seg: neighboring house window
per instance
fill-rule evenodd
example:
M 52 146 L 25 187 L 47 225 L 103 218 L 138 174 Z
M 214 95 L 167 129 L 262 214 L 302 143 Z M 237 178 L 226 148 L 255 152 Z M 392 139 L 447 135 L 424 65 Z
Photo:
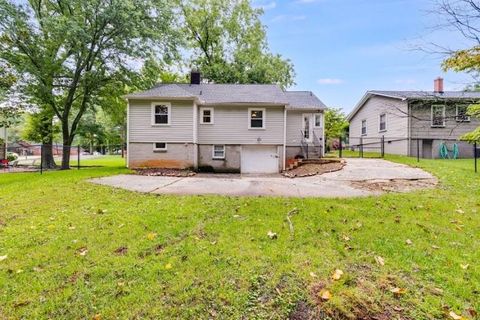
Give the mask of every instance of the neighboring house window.
M 212 108 L 200 108 L 200 112 L 201 116 L 200 121 L 201 124 L 213 124 L 214 122 L 214 109 Z
M 156 103 L 152 103 L 152 125 L 169 125 L 171 120 L 171 107 L 170 103 L 167 103 L 160 102 Z
M 154 143 L 154 151 L 167 151 L 167 143 L 163 142 L 158 142 Z
M 387 128 L 386 123 L 386 114 L 384 113 L 385 114 L 380 114 L 379 119 L 379 131 L 381 132 L 386 131 Z
M 266 111 L 264 108 L 260 109 L 249 108 L 248 110 L 249 114 L 249 129 L 265 129 L 265 121 Z
M 314 126 L 318 128 L 322 127 L 322 115 L 320 114 L 315 114 L 314 117 L 315 117 L 314 120 Z
M 362 120 L 361 125 L 361 133 L 362 135 L 366 135 L 367 133 L 367 122 L 366 120 Z
M 225 159 L 225 145 L 214 145 L 213 148 L 213 159 Z
M 467 113 L 468 109 L 468 106 L 466 105 L 457 105 L 456 108 L 456 121 L 459 122 L 468 122 L 470 121 L 470 117 Z
M 445 105 L 432 105 L 431 110 L 431 126 L 434 127 L 444 127 L 445 125 Z

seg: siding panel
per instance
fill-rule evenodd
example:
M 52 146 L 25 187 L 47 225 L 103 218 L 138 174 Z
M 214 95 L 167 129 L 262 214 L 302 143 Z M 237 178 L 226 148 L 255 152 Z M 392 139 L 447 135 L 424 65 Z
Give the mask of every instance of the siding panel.
M 129 112 L 129 136 L 130 142 L 193 142 L 193 102 L 189 101 L 171 101 L 171 122 L 170 126 L 151 126 L 151 101 L 147 101 L 131 100 Z
M 266 107 L 266 129 L 262 130 L 254 129 L 248 129 L 248 108 L 253 108 L 255 107 L 235 106 L 214 106 L 214 124 L 198 124 L 198 140 L 200 144 L 283 144 L 283 107 Z

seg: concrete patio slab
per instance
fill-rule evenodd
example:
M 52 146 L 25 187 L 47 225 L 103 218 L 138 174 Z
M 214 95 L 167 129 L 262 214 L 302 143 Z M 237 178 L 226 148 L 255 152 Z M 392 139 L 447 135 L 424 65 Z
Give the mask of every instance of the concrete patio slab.
M 361 182 L 376 184 L 388 183 L 390 191 L 397 181 L 410 181 L 409 186 L 405 191 L 415 190 L 414 181 L 421 181 L 418 188 L 433 187 L 436 183 L 436 179 L 428 173 L 420 169 L 379 159 L 348 159 L 346 165 L 342 170 L 317 176 L 290 179 L 279 175 L 225 175 L 199 174 L 192 177 L 171 177 L 157 176 L 123 175 L 92 179 L 91 182 L 125 189 L 133 191 L 158 194 L 201 195 L 213 194 L 218 195 L 241 196 L 273 196 L 296 197 L 356 197 L 382 194 L 384 190 L 380 188 L 362 187 Z M 393 190 L 401 192 L 401 188 Z

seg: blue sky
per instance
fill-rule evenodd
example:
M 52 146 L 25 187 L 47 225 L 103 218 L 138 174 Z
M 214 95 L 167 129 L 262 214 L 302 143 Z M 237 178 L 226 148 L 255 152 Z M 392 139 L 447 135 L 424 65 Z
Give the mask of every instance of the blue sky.
M 469 45 L 457 33 L 446 30 L 439 30 L 434 27 L 440 22 L 440 16 L 429 13 L 435 7 L 431 0 L 253 0 L 254 6 L 261 7 L 266 11 L 262 19 L 267 28 L 269 44 L 272 51 L 292 60 L 296 71 L 296 86 L 291 89 L 312 90 L 325 103 L 331 107 L 341 107 L 348 113 L 367 90 L 432 90 L 434 78 L 441 76 L 445 78 L 445 90 L 460 90 L 473 81 L 470 76 L 451 72 L 445 73 L 440 68 L 442 56 L 413 49 L 419 45 L 424 46 L 431 42 L 458 49 Z

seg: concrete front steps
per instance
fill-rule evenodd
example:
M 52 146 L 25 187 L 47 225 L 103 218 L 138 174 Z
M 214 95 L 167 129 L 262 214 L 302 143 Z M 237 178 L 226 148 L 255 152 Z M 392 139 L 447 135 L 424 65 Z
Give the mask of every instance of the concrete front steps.
M 287 171 L 295 169 L 304 164 L 321 164 L 330 163 L 334 161 L 340 161 L 340 159 L 334 159 L 316 158 L 310 158 L 306 159 L 297 159 L 287 167 L 285 171 Z

